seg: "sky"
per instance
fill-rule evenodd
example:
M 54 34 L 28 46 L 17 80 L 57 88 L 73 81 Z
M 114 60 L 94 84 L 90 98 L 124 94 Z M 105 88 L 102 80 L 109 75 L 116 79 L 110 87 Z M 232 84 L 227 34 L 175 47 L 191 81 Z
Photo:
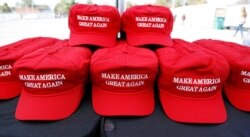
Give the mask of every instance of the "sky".
M 56 4 L 60 2 L 60 0 L 33 0 L 35 4 L 39 4 L 40 5 L 44 4 L 48 5 L 52 10 Z M 231 4 L 236 2 L 238 0 L 207 0 L 208 2 L 208 3 L 217 5 L 220 4 Z M 114 5 L 115 7 L 115 0 L 93 0 L 91 1 L 97 4 L 103 4 Z M 134 4 L 146 4 L 153 3 L 156 1 L 154 0 L 124 0 L 126 1 L 130 1 Z M 2 3 L 7 3 L 8 5 L 12 7 L 16 5 L 16 3 L 23 1 L 21 0 L 0 0 L 0 5 L 4 4 Z M 87 0 L 76 0 L 76 2 L 81 3 L 86 3 Z
M 34 3 L 38 5 L 42 5 L 45 4 L 49 6 L 49 7 L 53 9 L 55 5 L 61 1 L 62 0 L 33 0 Z M 15 6 L 17 2 L 18 3 L 19 2 L 20 3 L 23 1 L 21 0 L 0 0 L 0 5 L 3 5 L 1 4 L 6 3 L 11 7 Z M 97 4 L 106 4 L 113 5 L 114 1 L 112 0 L 93 0 L 91 1 Z M 88 1 L 86 0 L 76 0 L 76 2 L 81 3 L 85 3 Z

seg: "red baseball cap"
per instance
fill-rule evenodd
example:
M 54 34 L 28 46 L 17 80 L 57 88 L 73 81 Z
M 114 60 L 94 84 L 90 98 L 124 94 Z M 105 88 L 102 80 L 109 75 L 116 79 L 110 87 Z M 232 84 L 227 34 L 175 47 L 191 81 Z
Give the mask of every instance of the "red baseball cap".
M 19 95 L 21 91 L 21 86 L 18 81 L 14 76 L 12 73 L 13 63 L 28 53 L 29 53 L 42 47 L 53 45 L 54 43 L 58 41 L 58 39 L 52 38 L 38 37 L 34 37 L 36 38 L 29 38 L 21 40 L 11 44 L 6 45 L 0 48 L 0 99 L 10 99 L 15 97 Z
M 72 45 L 79 45 L 83 44 L 94 45 L 104 47 L 113 47 L 115 44 L 117 35 L 120 30 L 120 15 L 118 11 L 115 7 L 102 5 L 93 5 L 77 4 L 73 6 L 72 6 L 70 10 L 68 23 L 70 30 L 70 35 L 69 44 Z
M 171 34 L 173 26 L 173 16 L 169 8 L 161 6 L 147 5 L 141 5 L 137 6 L 134 6 L 128 9 L 123 13 L 122 18 L 122 29 L 126 34 L 128 43 L 133 46 L 140 46 L 148 44 L 156 44 L 164 46 L 171 46 L 173 45 L 170 34 Z
M 202 39 L 204 40 L 200 40 L 193 42 L 195 43 L 203 46 L 225 57 L 228 62 L 230 65 L 230 74 L 224 86 L 224 90 L 227 97 L 230 103 L 235 107 L 240 110 L 250 112 L 250 48 L 239 44 L 217 40 L 210 40 Z
M 155 79 L 158 69 L 158 63 L 156 55 L 151 51 L 147 49 L 139 48 L 130 46 L 124 41 L 119 41 L 115 47 L 111 48 L 100 49 L 96 51 L 93 55 L 91 59 L 91 65 L 90 67 L 92 83 L 92 97 L 93 105 L 95 112 L 101 115 L 106 116 L 144 116 L 148 115 L 152 113 L 154 109 L 154 83 Z
M 190 123 L 222 123 L 226 121 L 227 115 L 223 100 L 221 93 L 222 86 L 227 78 L 229 70 L 229 66 L 224 58 L 212 52 L 202 48 L 198 48 L 191 43 L 182 40 L 174 39 L 173 42 L 174 43 L 173 47 L 168 47 L 162 48 L 157 50 L 156 53 L 158 57 L 160 66 L 159 72 L 158 85 L 160 92 L 160 100 L 164 110 L 167 116 L 171 119 L 177 122 Z
M 13 69 L 18 78 L 22 85 L 23 89 L 17 105 L 15 116 L 19 120 L 58 120 L 63 119 L 68 117 L 76 110 L 79 105 L 84 92 L 82 91 L 88 76 L 89 64 L 91 55 L 91 51 L 89 49 L 81 47 L 73 47 L 65 46 L 68 44 L 64 44 L 61 46 L 54 46 L 40 49 L 25 56 L 16 62 Z

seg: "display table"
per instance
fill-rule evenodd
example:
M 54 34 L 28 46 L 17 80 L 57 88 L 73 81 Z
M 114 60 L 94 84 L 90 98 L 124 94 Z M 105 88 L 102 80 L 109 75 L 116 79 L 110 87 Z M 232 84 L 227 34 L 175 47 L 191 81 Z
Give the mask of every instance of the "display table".
M 4 101 L 0 101 L 0 137 L 99 137 L 100 133 L 99 134 L 100 117 L 93 110 L 91 103 L 91 98 L 89 94 L 91 90 L 86 90 L 88 91 L 77 111 L 70 117 L 64 120 L 57 121 L 51 122 L 44 121 L 40 122 L 34 122 L 20 121 L 16 120 L 14 116 L 15 110 L 17 104 L 18 98 L 10 100 Z
M 165 115 L 161 107 L 159 102 L 156 103 L 156 107 L 154 112 L 151 116 L 138 118 L 123 118 L 119 117 L 115 118 L 102 118 L 102 127 L 101 131 L 102 137 L 250 137 L 250 114 L 237 110 L 226 101 L 225 100 L 228 114 L 228 118 L 226 123 L 218 125 L 184 124 L 174 122 L 167 117 Z
M 183 124 L 174 122 L 165 116 L 165 115 L 158 100 L 156 103 L 156 107 L 154 112 L 151 116 L 145 117 L 106 117 L 101 119 L 93 110 L 91 104 L 90 95 L 87 95 L 83 100 L 78 110 L 70 117 L 64 120 L 51 122 L 45 121 L 33 122 L 19 121 L 14 118 L 14 113 L 18 98 L 6 101 L 0 101 L 0 137 L 100 137 L 98 136 L 105 137 L 250 137 L 250 114 L 236 109 L 225 100 L 228 114 L 228 119 L 226 123 L 217 125 L 191 124 Z M 91 92 L 88 89 L 88 94 Z M 100 123 L 101 125 L 101 131 L 100 128 Z

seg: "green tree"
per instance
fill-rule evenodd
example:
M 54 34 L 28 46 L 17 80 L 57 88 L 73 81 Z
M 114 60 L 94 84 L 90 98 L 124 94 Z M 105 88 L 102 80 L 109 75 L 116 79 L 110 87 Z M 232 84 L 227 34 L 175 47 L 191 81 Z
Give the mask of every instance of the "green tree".
M 92 0 L 87 0 L 86 4 L 93 4 Z
M 179 7 L 184 6 L 183 1 L 184 0 L 175 0 L 175 7 Z
M 6 13 L 11 12 L 11 8 L 9 7 L 7 3 L 4 3 L 4 4 L 0 6 L 0 12 L 2 13 Z
M 68 14 L 70 7 L 75 4 L 75 0 L 62 0 L 57 4 L 56 5 L 54 9 L 55 13 L 58 14 L 64 14 L 62 15 Z
M 195 5 L 204 4 L 208 2 L 205 0 L 187 0 L 187 5 Z
M 126 4 L 126 8 L 129 8 L 133 6 L 133 5 L 131 1 L 127 1 Z
M 155 4 L 165 6 L 170 7 L 172 4 L 170 0 L 156 0 L 155 3 Z
M 22 7 L 32 7 L 33 1 L 31 0 L 22 0 L 22 4 L 21 2 Z

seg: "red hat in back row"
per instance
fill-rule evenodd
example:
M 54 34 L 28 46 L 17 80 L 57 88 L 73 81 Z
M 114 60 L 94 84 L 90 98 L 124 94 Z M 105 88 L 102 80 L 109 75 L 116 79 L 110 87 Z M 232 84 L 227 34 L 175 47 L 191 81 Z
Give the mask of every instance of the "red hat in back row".
M 115 7 L 109 6 L 94 5 L 76 4 L 76 5 L 72 6 L 70 10 L 69 16 L 68 23 L 70 29 L 70 33 L 69 44 L 72 45 L 77 45 L 86 44 L 104 47 L 113 47 L 115 44 L 117 35 L 120 30 L 120 15 L 118 11 Z
M 140 46 L 148 44 L 157 44 L 163 46 L 172 46 L 173 44 L 170 35 L 172 31 L 173 25 L 173 16 L 169 8 L 168 8 L 161 6 L 144 5 L 142 6 L 134 6 L 128 9 L 123 13 L 122 18 L 122 29 L 126 34 L 127 40 L 130 45 L 135 46 Z
M 121 19 L 119 12 L 115 7 L 109 6 L 90 5 L 80 4 L 75 4 L 70 10 L 69 21 L 70 35 L 69 44 L 73 46 L 85 44 L 103 47 L 115 47 L 116 38 L 121 27 L 126 34 L 128 43 L 133 46 L 141 46 L 147 44 L 157 44 L 163 46 L 172 46 L 172 41 L 170 35 L 172 31 L 173 25 L 173 16 L 169 8 L 161 6 L 144 5 L 140 6 L 135 6 L 128 9 L 123 14 Z

